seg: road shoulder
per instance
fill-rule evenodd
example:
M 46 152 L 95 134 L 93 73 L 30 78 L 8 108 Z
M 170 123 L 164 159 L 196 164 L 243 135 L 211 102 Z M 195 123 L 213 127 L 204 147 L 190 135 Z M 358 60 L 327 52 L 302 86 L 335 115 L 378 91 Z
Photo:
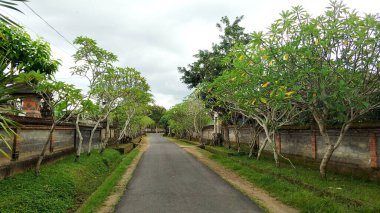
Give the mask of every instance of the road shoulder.
M 136 168 L 141 158 L 144 153 L 149 147 L 149 141 L 148 137 L 144 137 L 144 142 L 143 140 L 142 144 L 137 148 L 140 149 L 139 153 L 134 159 L 118 183 L 114 188 L 112 193 L 107 197 L 105 201 L 102 205 L 96 212 L 99 213 L 109 213 L 114 212 L 114 210 L 120 199 L 124 194 L 126 190 L 128 184 L 131 179 Z

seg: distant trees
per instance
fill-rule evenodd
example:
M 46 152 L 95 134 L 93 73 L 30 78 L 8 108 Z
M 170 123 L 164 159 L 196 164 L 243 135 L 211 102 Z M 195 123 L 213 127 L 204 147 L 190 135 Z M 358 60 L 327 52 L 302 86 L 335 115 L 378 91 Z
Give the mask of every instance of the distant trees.
M 92 114 L 91 118 L 96 122 L 91 132 L 87 153 L 90 154 L 92 149 L 92 143 L 94 135 L 101 122 L 106 121 L 106 138 L 101 145 L 101 152 L 106 146 L 110 135 L 109 130 L 110 117 L 116 117 L 122 125 L 118 139 L 119 142 L 123 137 L 129 136 L 134 132 L 132 126 L 144 126 L 148 119 L 134 119 L 137 117 L 147 114 L 147 109 L 148 105 L 151 101 L 151 95 L 149 92 L 149 86 L 146 81 L 136 69 L 127 67 L 124 68 L 113 66 L 117 59 L 116 55 L 98 46 L 96 41 L 87 37 L 80 36 L 75 39 L 74 43 L 80 46 L 74 56 L 76 66 L 71 68 L 73 75 L 78 75 L 87 79 L 89 84 L 89 89 L 86 95 L 86 100 L 92 102 L 96 105 L 83 105 L 83 111 L 78 111 L 78 115 L 85 112 Z M 77 156 L 81 155 L 78 150 Z M 78 127 L 76 131 L 81 131 Z
M 156 128 L 164 128 L 164 127 L 160 121 L 160 120 L 164 114 L 165 114 L 166 110 L 164 107 L 157 105 L 153 105 L 149 107 L 149 112 L 150 110 L 149 116 L 154 122 L 155 129 Z
M 191 138 L 193 133 L 196 133 L 198 140 L 202 143 L 201 131 L 204 126 L 211 122 L 211 119 L 205 107 L 203 102 L 198 97 L 197 93 L 194 93 L 189 96 L 181 103 L 174 106 L 167 111 L 164 115 L 162 119 L 166 121 L 171 132 L 176 134 L 178 136 L 184 138 L 186 137 Z

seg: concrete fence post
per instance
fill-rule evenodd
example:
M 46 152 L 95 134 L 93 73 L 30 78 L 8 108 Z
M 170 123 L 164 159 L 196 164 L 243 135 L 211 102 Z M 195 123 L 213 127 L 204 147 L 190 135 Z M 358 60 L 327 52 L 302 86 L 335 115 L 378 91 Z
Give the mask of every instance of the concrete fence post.
M 375 133 L 369 133 L 369 144 L 370 160 L 370 164 L 371 168 L 376 169 L 378 168 L 378 164 L 377 147 L 377 138 Z

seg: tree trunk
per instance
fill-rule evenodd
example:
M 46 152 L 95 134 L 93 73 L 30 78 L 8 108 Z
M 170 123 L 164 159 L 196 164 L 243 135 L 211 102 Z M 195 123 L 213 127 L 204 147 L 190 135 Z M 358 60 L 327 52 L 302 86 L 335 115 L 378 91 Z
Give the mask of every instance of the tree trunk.
M 351 125 L 351 123 L 347 123 L 349 124 L 343 124 L 338 138 L 334 144 L 331 143 L 330 138 L 327 132 L 325 131 L 321 132 L 323 140 L 327 145 L 323 158 L 320 164 L 320 174 L 321 178 L 326 179 L 326 171 L 327 165 L 332 156 L 334 151 L 338 148 L 341 143 L 342 143 L 344 136 Z
M 332 145 L 328 145 L 326 149 L 325 153 L 320 165 L 320 174 L 321 178 L 326 178 L 326 171 L 327 165 L 334 151 L 334 146 Z
M 254 154 L 256 157 L 257 153 L 258 149 L 257 151 L 258 145 L 257 147 L 258 139 L 258 132 L 255 128 L 254 126 L 253 131 L 253 133 L 251 135 L 251 140 L 249 154 L 249 158 L 251 158 Z
M 317 112 L 313 112 L 313 116 L 315 120 L 318 125 L 323 142 L 327 145 L 323 158 L 320 164 L 320 174 L 321 178 L 325 179 L 326 177 L 326 171 L 327 165 L 333 153 L 339 146 L 342 142 L 344 136 L 350 127 L 352 123 L 350 121 L 342 125 L 338 139 L 336 140 L 334 144 L 332 143 L 331 142 L 329 135 L 328 136 L 326 125 L 323 119 Z
M 90 155 L 91 153 L 92 143 L 94 134 L 101 121 L 104 119 L 102 118 L 100 118 L 96 123 L 93 129 L 92 129 L 89 141 L 88 148 L 88 153 L 86 154 Z
M 127 128 L 129 124 L 131 119 L 130 118 L 129 116 L 128 119 L 125 121 L 122 131 L 121 131 L 117 141 L 118 141 L 119 144 L 119 142 L 126 134 L 127 136 L 126 131 L 127 133 Z
M 48 146 L 51 141 L 52 135 L 55 129 L 56 124 L 54 120 L 53 119 L 53 123 L 49 131 L 48 139 L 46 141 L 44 145 L 38 160 L 36 165 L 35 172 L 37 176 L 40 174 L 40 168 L 41 164 L 46 152 Z
M 258 152 L 257 157 L 256 159 L 259 160 L 261 156 L 261 154 L 265 147 L 268 141 L 269 140 L 265 139 L 263 144 L 260 148 Z
M 76 124 L 76 129 L 79 139 L 79 141 L 76 152 L 76 156 L 75 160 L 76 162 L 79 158 L 81 153 L 83 140 L 83 137 L 80 130 L 79 124 L 80 114 L 77 115 Z
M 277 150 L 275 146 L 272 147 L 273 153 L 273 154 L 275 162 L 276 167 L 279 167 L 280 165 L 279 161 L 278 156 Z
M 102 154 L 104 151 L 108 143 L 110 135 L 110 127 L 109 122 L 109 118 L 107 115 L 106 122 L 106 127 L 105 138 L 102 144 L 100 152 Z

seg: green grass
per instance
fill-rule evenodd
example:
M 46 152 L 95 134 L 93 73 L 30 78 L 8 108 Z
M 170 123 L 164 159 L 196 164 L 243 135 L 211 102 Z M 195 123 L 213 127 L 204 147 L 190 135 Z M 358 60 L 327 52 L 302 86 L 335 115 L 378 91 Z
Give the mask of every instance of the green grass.
M 10 177 L 0 181 L 0 212 L 62 212 L 73 211 L 81 204 L 97 189 L 116 167 L 124 157 L 116 151 L 108 148 L 102 155 L 94 152 L 91 156 L 82 155 L 79 162 L 74 162 L 74 155 L 71 155 L 53 164 L 42 166 L 40 176 L 36 177 L 32 170 Z
M 121 162 L 116 168 L 113 173 L 109 176 L 91 196 L 84 204 L 81 208 L 79 212 L 93 212 L 99 207 L 100 207 L 107 197 L 112 191 L 115 185 L 116 185 L 123 175 L 128 167 L 136 156 L 138 155 L 139 151 L 138 149 L 135 149 L 129 153 Z
M 319 171 L 314 169 L 299 166 L 295 169 L 291 168 L 287 162 L 282 162 L 280 169 L 275 167 L 273 159 L 269 156 L 265 157 L 259 161 L 253 159 L 249 159 L 247 155 L 242 155 L 233 150 L 229 150 L 223 147 L 213 147 L 207 146 L 206 151 L 202 150 L 202 153 L 208 152 L 207 157 L 234 171 L 257 186 L 266 190 L 272 195 L 285 203 L 298 209 L 302 212 L 380 212 L 380 186 L 378 182 L 373 182 L 363 179 L 359 179 L 348 176 L 333 174 L 328 174 L 327 180 L 319 178 Z

